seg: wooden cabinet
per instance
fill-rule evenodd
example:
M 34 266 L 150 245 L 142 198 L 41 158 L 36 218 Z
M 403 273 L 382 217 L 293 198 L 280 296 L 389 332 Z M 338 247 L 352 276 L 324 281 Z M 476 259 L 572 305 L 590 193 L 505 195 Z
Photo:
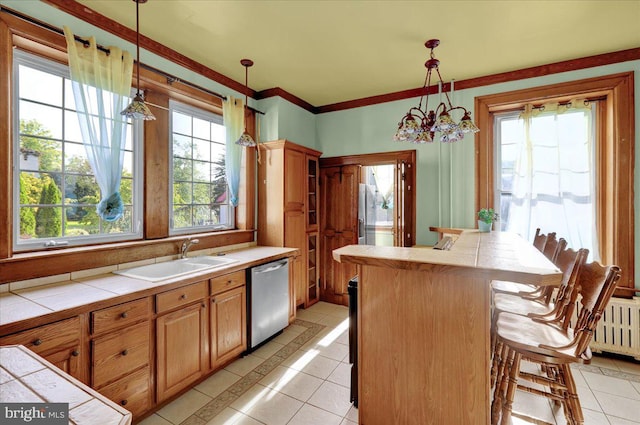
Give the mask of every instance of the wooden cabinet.
M 308 252 L 309 243 L 308 235 L 318 230 L 319 211 L 318 186 L 318 158 L 322 153 L 285 140 L 280 140 L 260 144 L 262 159 L 258 171 L 258 245 L 283 246 L 300 249 L 300 254 L 290 261 L 290 295 L 292 299 L 290 317 L 291 322 L 295 316 L 295 307 L 300 306 L 308 307 L 317 300 L 314 293 L 310 294 L 309 287 L 310 275 Z M 319 240 L 315 239 L 317 250 Z
M 20 332 L 0 338 L 0 345 L 22 345 L 44 358 L 65 372 L 83 382 L 88 383 L 87 374 L 88 366 L 86 353 L 84 349 L 81 322 L 81 317 L 77 316 L 68 319 Z
M 156 320 L 157 382 L 157 399 L 159 403 L 163 401 L 187 387 L 205 374 L 209 369 L 209 345 L 207 328 L 209 311 L 206 299 L 208 282 L 204 281 L 163 293 L 156 296 L 156 305 L 159 314 L 175 308 L 179 309 L 158 316 Z
M 90 321 L 92 336 L 91 346 L 92 350 L 91 375 L 91 383 L 93 388 L 131 412 L 137 418 L 153 406 L 153 392 L 151 386 L 152 342 L 151 319 L 151 299 L 147 297 L 92 312 Z
M 210 280 L 211 286 L 210 334 L 211 342 L 211 366 L 215 368 L 223 365 L 246 350 L 247 345 L 246 302 L 246 271 L 242 270 L 215 278 Z
M 358 243 L 357 234 L 358 216 L 357 203 L 352 201 L 358 198 L 358 186 L 360 179 L 360 167 L 356 165 L 346 165 L 344 166 L 324 167 L 320 169 L 322 209 L 320 230 L 322 254 L 319 261 L 322 266 L 320 275 L 321 285 L 320 295 L 323 300 L 334 303 L 348 305 L 348 297 L 347 288 L 348 282 L 356 273 L 355 265 L 348 263 L 340 263 L 334 260 L 332 251 L 343 246 Z

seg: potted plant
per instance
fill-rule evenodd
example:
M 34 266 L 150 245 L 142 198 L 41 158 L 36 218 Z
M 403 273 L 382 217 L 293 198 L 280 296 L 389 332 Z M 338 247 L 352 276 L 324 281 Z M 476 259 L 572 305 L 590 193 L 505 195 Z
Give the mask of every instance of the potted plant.
M 490 232 L 494 221 L 496 221 L 500 216 L 491 208 L 483 208 L 477 213 L 478 217 L 478 228 L 480 232 Z

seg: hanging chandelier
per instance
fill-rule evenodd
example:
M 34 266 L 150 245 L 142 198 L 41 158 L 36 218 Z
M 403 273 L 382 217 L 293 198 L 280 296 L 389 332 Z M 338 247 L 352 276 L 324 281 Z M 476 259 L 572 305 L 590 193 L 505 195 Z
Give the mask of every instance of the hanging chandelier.
M 439 91 L 442 91 L 443 82 L 439 69 L 439 61 L 434 56 L 433 50 L 441 43 L 438 39 L 431 39 L 424 44 L 430 51 L 430 59 L 425 62 L 427 72 L 418 107 L 412 107 L 399 122 L 397 131 L 393 137 L 395 141 L 402 142 L 406 141 L 417 144 L 432 143 L 437 133 L 440 133 L 440 142 L 449 143 L 461 140 L 466 133 L 477 133 L 479 129 L 470 118 L 471 113 L 465 108 L 461 106 L 453 106 L 448 93 L 444 92 L 446 103 L 441 101 L 435 110 L 428 110 L 429 92 L 433 70 L 437 73 Z M 450 113 L 455 110 L 463 111 L 462 118 L 458 124 L 453 120 Z M 453 93 L 453 81 L 451 89 Z M 424 110 L 422 105 L 424 99 Z
M 248 88 L 248 68 L 254 65 L 253 60 L 247 59 L 241 59 L 240 64 L 245 67 L 245 101 L 243 109 L 244 131 L 240 137 L 235 143 L 238 145 L 246 147 L 255 147 L 256 143 L 247 130 L 247 102 L 248 98 L 247 94 Z
M 145 102 L 144 97 L 140 90 L 140 44 L 139 39 L 140 35 L 139 28 L 139 4 L 148 2 L 146 0 L 133 0 L 136 4 L 136 49 L 137 53 L 136 58 L 136 73 L 137 81 L 136 94 L 133 100 L 120 114 L 129 118 L 147 120 L 154 120 L 156 119 Z

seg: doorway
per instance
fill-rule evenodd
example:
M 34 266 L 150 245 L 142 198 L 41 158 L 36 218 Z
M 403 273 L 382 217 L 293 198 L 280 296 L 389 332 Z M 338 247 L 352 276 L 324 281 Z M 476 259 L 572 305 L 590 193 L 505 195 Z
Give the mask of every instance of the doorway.
M 360 243 L 383 246 L 413 246 L 415 235 L 415 174 L 416 150 L 326 158 L 320 158 L 320 185 L 321 205 L 320 228 L 321 243 L 320 274 L 320 295 L 323 300 L 334 303 L 348 305 L 347 283 L 357 272 L 354 265 L 342 264 L 334 260 L 332 254 L 333 250 L 348 245 Z

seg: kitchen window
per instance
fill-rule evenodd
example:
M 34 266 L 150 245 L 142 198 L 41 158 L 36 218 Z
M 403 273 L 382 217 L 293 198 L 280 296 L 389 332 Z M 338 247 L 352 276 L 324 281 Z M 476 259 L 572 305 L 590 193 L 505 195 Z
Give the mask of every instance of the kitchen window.
M 181 234 L 234 228 L 234 207 L 230 204 L 225 169 L 225 130 L 221 116 L 178 102 L 170 101 L 171 167 L 171 220 L 171 234 Z
M 594 212 L 590 220 L 593 225 L 596 244 L 592 246 L 594 258 L 599 258 L 603 264 L 615 264 L 621 267 L 622 274 L 616 290 L 616 295 L 629 296 L 635 293 L 634 268 L 635 233 L 634 228 L 634 134 L 633 71 L 591 78 L 483 96 L 475 98 L 475 113 L 481 132 L 476 134 L 476 209 L 499 205 L 497 200 L 501 195 L 496 183 L 502 171 L 494 141 L 499 127 L 494 127 L 496 117 L 514 110 L 524 110 L 528 104 L 542 105 L 551 101 L 566 104 L 578 98 L 597 100 L 597 105 L 592 113 L 594 127 L 592 153 L 594 159 L 593 168 L 595 189 L 589 193 L 593 195 Z M 563 229 L 552 223 L 543 232 L 558 232 L 558 237 L 566 237 Z M 572 248 L 580 248 L 583 242 L 579 240 L 572 242 Z
M 16 49 L 14 53 L 14 175 L 14 225 L 14 250 L 18 251 L 43 249 L 71 245 L 83 245 L 137 239 L 142 236 L 142 220 L 141 209 L 142 179 L 139 175 L 141 155 L 142 126 L 131 122 L 128 125 L 120 192 L 124 203 L 124 216 L 113 222 L 102 221 L 96 210 L 101 194 L 85 152 L 81 134 L 67 66 Z

